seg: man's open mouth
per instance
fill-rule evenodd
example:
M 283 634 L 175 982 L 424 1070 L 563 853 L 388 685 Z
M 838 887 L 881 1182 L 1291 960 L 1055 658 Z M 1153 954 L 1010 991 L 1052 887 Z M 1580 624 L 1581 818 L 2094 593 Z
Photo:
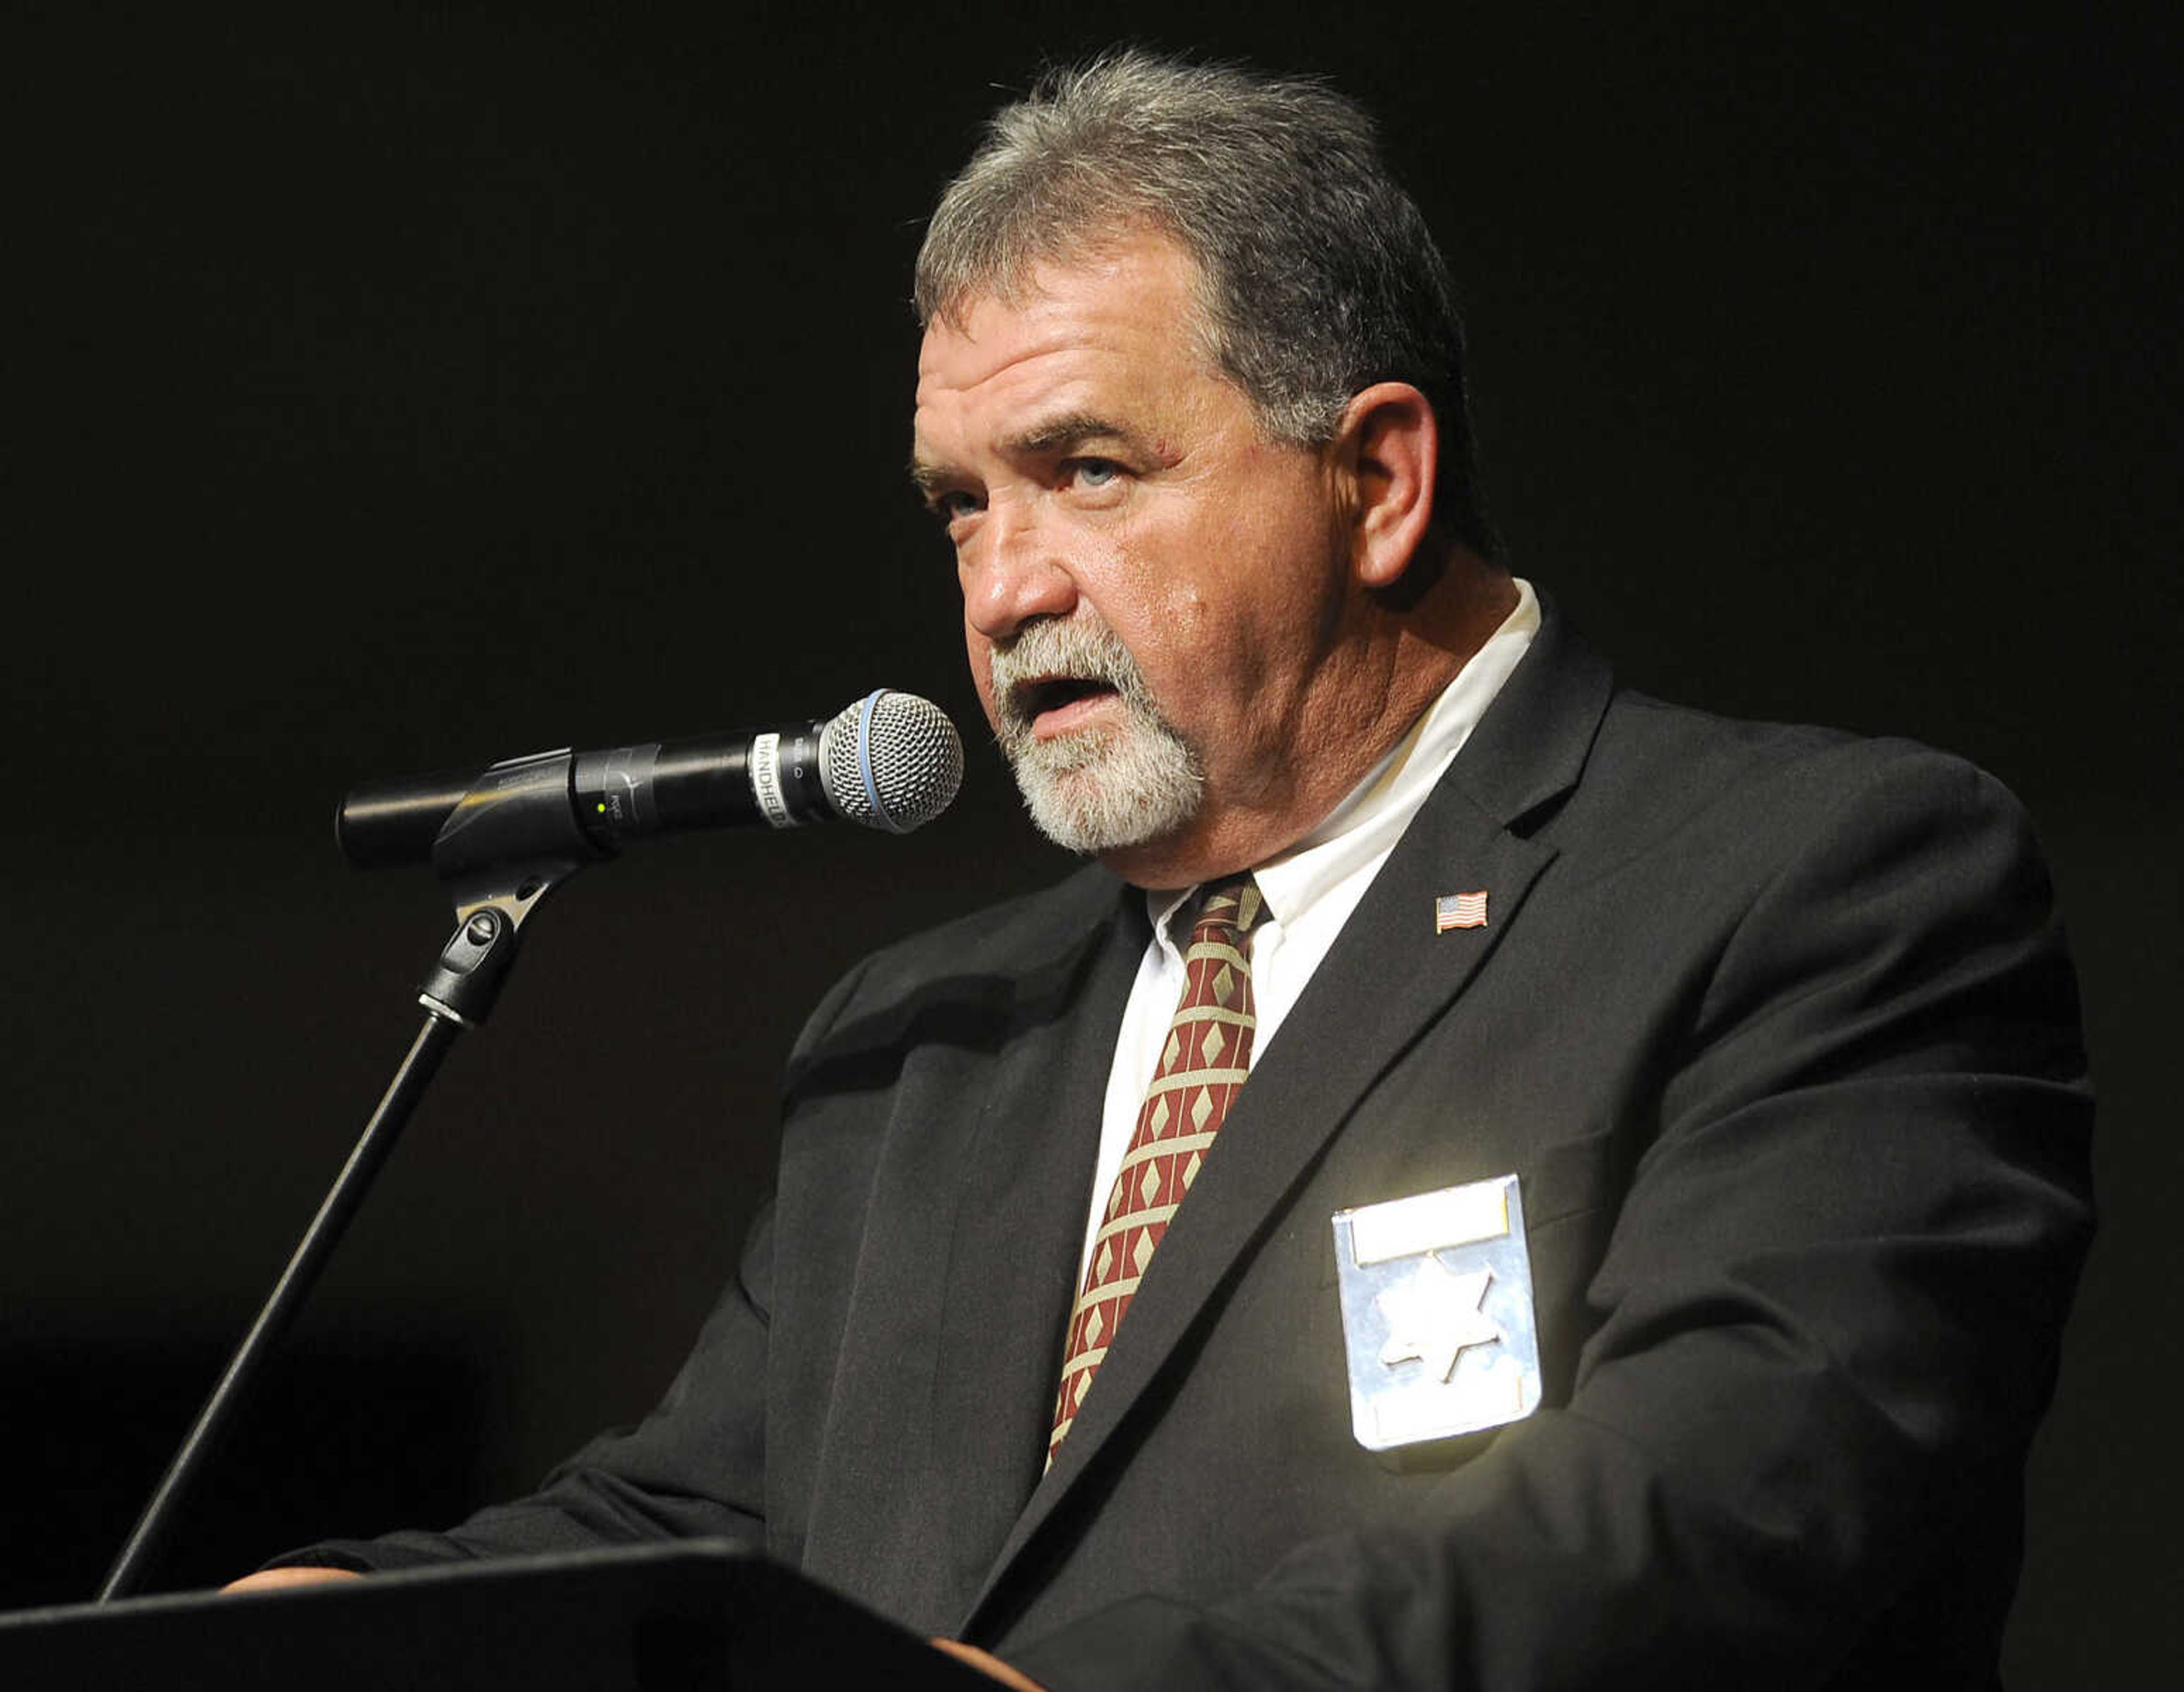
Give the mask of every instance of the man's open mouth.
M 1020 682 L 1012 691 L 1012 700 L 1022 721 L 1032 723 L 1045 715 L 1091 699 L 1113 695 L 1118 692 L 1114 683 L 1104 678 L 1086 676 L 1052 676 Z

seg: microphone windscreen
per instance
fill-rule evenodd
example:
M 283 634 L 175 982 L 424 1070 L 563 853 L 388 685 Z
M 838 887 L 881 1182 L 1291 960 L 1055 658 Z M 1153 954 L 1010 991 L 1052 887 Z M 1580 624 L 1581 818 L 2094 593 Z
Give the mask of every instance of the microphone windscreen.
M 952 722 L 937 705 L 916 695 L 880 688 L 848 708 L 827 724 L 822 732 L 822 782 L 829 800 L 844 820 L 894 832 L 908 832 L 936 817 L 951 803 L 960 787 L 963 769 L 962 743 Z

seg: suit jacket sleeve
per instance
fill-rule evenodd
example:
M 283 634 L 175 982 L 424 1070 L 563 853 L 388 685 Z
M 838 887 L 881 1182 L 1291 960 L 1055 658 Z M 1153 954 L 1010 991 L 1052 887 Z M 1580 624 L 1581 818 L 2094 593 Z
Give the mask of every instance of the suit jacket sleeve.
M 1864 769 L 1744 910 L 1679 1027 L 1665 1029 L 1658 1110 L 1586 1300 L 1594 1318 L 1567 1402 L 1503 1430 L 1474 1461 L 1422 1482 L 1408 1516 L 1301 1544 L 1252 1589 L 1201 1606 L 1150 1595 L 1122 1600 L 1042 1638 L 1001 1641 L 1001 1653 L 1057 1692 L 1110 1686 L 1541 1688 L 1666 1683 L 1814 1684 L 1833 1678 L 1934 1573 L 1937 1549 L 1981 1529 L 1997 1489 L 2020 1486 L 2023 1450 L 2050 1392 L 2059 1332 L 2091 1222 L 2085 1145 L 2090 1114 L 2073 984 L 2030 832 L 2008 793 L 1968 765 L 1913 749 Z M 1999 1615 L 1964 1617 L 1967 1634 L 1998 1637 Z
M 374 1538 L 328 1539 L 286 1553 L 264 1567 L 320 1566 L 381 1572 L 496 1556 L 585 1550 L 650 1539 L 721 1537 L 761 1545 L 766 1542 L 765 1478 L 766 1389 L 774 1250 L 773 1208 L 770 1201 L 754 1220 L 735 1274 L 720 1297 L 688 1357 L 658 1406 L 640 1424 L 604 1433 L 552 1472 L 532 1496 L 481 1511 L 448 1532 L 402 1530 Z M 855 986 L 854 971 L 824 999 L 807 1022 L 800 1050 L 832 1020 Z

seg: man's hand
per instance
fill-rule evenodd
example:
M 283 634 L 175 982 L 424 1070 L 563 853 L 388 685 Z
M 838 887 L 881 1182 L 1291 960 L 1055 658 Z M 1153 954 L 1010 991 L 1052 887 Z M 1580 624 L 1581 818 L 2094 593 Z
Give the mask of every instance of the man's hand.
M 1002 1685 L 1013 1689 L 1017 1692 L 1044 1692 L 1044 1689 L 1018 1671 L 982 1650 L 957 1641 L 935 1638 L 929 1642 L 938 1649 L 956 1657 Z
M 355 1570 L 309 1566 L 276 1568 L 260 1571 L 229 1583 L 220 1589 L 227 1593 L 261 1591 L 363 1578 Z

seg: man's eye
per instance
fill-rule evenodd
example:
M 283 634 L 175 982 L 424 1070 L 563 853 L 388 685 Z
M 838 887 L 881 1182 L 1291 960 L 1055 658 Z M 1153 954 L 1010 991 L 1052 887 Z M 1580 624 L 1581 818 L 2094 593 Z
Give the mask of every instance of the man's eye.
M 950 524 L 974 514 L 983 506 L 983 501 L 970 493 L 960 489 L 936 493 L 928 502 L 928 508 L 942 523 Z
M 1113 461 L 1095 458 L 1081 458 L 1069 460 L 1067 466 L 1071 478 L 1078 487 L 1098 487 L 1108 486 L 1123 475 L 1122 467 Z

